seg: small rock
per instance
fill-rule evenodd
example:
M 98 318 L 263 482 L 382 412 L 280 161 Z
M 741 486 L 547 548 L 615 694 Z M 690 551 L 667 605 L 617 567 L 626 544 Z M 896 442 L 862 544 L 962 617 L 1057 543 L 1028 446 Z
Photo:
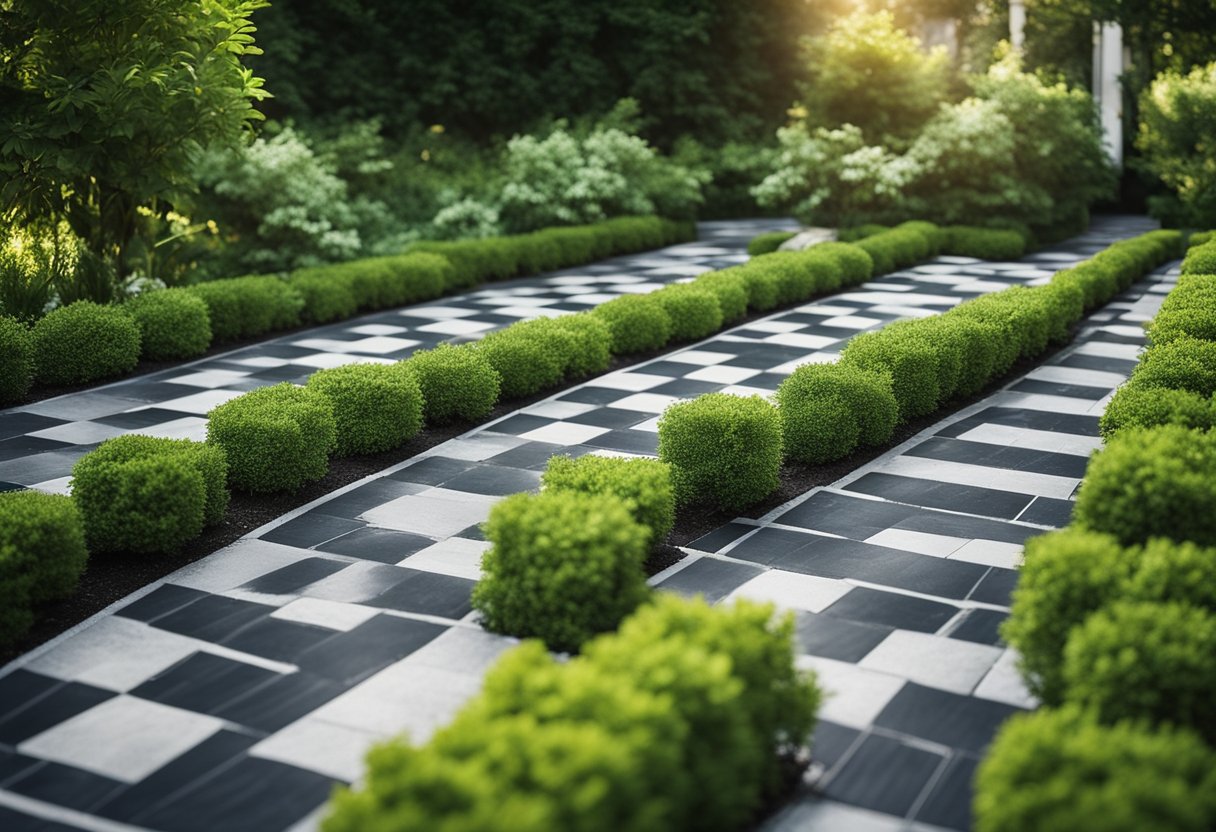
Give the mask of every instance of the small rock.
M 785 242 L 779 247 L 778 251 L 800 251 L 820 243 L 837 240 L 837 229 L 824 227 L 811 227 L 799 233 Z

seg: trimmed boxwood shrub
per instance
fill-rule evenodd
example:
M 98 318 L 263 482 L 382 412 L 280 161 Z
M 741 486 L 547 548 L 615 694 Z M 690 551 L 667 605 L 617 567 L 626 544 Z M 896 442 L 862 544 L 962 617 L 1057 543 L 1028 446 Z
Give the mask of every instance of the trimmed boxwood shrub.
M 472 344 L 457 346 L 442 343 L 436 349 L 419 351 L 396 365 L 399 371 L 411 373 L 416 377 L 423 397 L 425 422 L 434 425 L 442 425 L 460 421 L 469 422 L 477 421 L 489 415 L 498 401 L 501 382 L 499 375 L 484 353 L 474 348 Z
M 89 549 L 94 552 L 127 551 L 142 553 L 168 553 L 197 536 L 206 525 L 221 521 L 228 502 L 226 453 L 220 448 L 198 442 L 129 434 L 107 440 L 79 460 L 73 468 L 71 485 L 73 497 L 80 508 Z
M 359 309 L 376 310 L 399 306 L 440 296 L 447 287 L 447 274 L 450 268 L 449 261 L 435 253 L 418 251 L 405 254 L 360 259 L 328 267 L 333 276 L 347 283 Z
M 1074 516 L 1077 523 L 1093 530 L 1112 534 L 1125 545 L 1140 543 L 1151 537 L 1166 537 L 1177 540 L 1192 540 L 1203 545 L 1216 545 L 1216 513 L 1211 509 L 1216 503 L 1216 442 L 1211 434 L 1171 425 L 1148 429 L 1132 428 L 1121 431 L 1091 458 L 1077 498 Z
M 1185 338 L 1195 338 L 1207 341 L 1216 341 L 1216 292 L 1206 299 L 1209 305 L 1205 307 L 1196 307 L 1172 310 L 1162 310 L 1153 320 L 1148 331 L 1149 341 L 1154 345 L 1161 345 Z
M 686 341 L 701 339 L 717 332 L 722 326 L 724 316 L 715 293 L 709 290 L 686 284 L 675 284 L 655 292 L 652 296 L 659 300 L 672 322 L 671 340 Z
M 832 258 L 841 277 L 840 285 L 850 287 L 859 285 L 869 280 L 875 273 L 873 258 L 863 249 L 855 245 L 837 242 L 820 243 L 807 251 L 817 256 Z
M 186 288 L 207 304 L 214 341 L 219 342 L 248 338 L 299 325 L 304 298 L 284 280 L 271 276 L 246 276 L 200 283 Z
M 69 497 L 26 490 L 0 493 L 0 645 L 25 633 L 32 620 L 30 605 L 66 597 L 74 592 L 88 559 L 80 513 L 75 503 Z
M 128 301 L 123 307 L 134 319 L 140 328 L 142 356 L 152 360 L 166 360 L 191 358 L 203 354 L 209 348 L 212 338 L 209 314 L 206 304 L 197 296 L 180 287 L 142 293 Z
M 776 398 L 781 415 L 786 455 L 812 464 L 844 458 L 859 444 L 876 445 L 889 441 L 898 420 L 898 405 L 893 393 L 888 375 L 839 364 L 808 364 L 797 368 L 778 388 Z
M 392 366 L 376 364 L 352 364 L 315 372 L 308 378 L 307 387 L 323 394 L 331 403 L 337 428 L 336 454 L 340 456 L 377 453 L 398 447 L 413 437 L 421 430 L 423 418 L 423 401 L 417 378 Z
M 309 324 L 323 324 L 355 316 L 359 305 L 352 289 L 351 282 L 343 279 L 337 273 L 336 267 L 324 266 L 298 270 L 290 275 L 287 282 L 303 298 L 303 305 L 300 313 L 302 322 Z
M 940 230 L 943 238 L 941 249 L 943 253 L 956 256 L 964 256 L 993 261 L 1018 260 L 1025 254 L 1025 239 L 1017 231 L 991 229 L 967 226 L 948 226 Z
M 616 497 L 557 490 L 538 494 L 516 494 L 494 505 L 483 530 L 493 545 L 482 558 L 483 577 L 474 589 L 472 601 L 488 629 L 521 637 L 539 637 L 553 650 L 576 651 L 590 636 L 613 629 L 646 598 L 649 591 L 641 565 L 645 562 L 650 532 L 634 521 L 628 506 Z
M 1181 272 L 1185 275 L 1193 274 L 1216 275 L 1216 242 L 1207 242 L 1202 245 L 1192 246 L 1188 249 L 1181 265 Z
M 36 366 L 34 341 L 32 333 L 20 320 L 0 314 L 0 404 L 15 402 L 23 398 L 32 385 Z
M 718 301 L 724 323 L 733 322 L 746 317 L 748 305 L 748 294 L 747 283 L 735 269 L 727 269 L 713 272 L 708 272 L 696 278 L 690 285 L 713 292 Z
M 669 466 L 656 460 L 639 458 L 633 459 L 587 455 L 576 459 L 563 455 L 551 457 L 542 478 L 544 489 L 572 491 L 597 495 L 609 495 L 622 500 L 632 513 L 636 521 L 649 530 L 651 543 L 657 545 L 663 543 L 674 524 L 674 499 Z
M 246 393 L 216 407 L 208 415 L 207 441 L 224 449 L 228 459 L 230 483 L 234 489 L 256 493 L 295 492 L 305 484 L 323 478 L 328 471 L 329 457 L 336 444 L 337 425 L 329 398 L 317 390 L 298 387 L 285 382 Z
M 1099 422 L 1099 429 L 1104 438 L 1109 439 L 1121 430 L 1133 427 L 1152 427 L 1169 424 L 1180 425 L 1188 428 L 1209 429 L 1213 423 L 1213 409 L 1211 400 L 1191 391 L 1124 384 L 1118 389 L 1107 405 Z
M 899 407 L 900 419 L 905 420 L 927 414 L 936 409 L 940 397 L 939 362 L 937 345 L 922 336 L 916 329 L 906 328 L 889 332 L 885 331 L 862 333 L 849 340 L 841 354 L 840 364 L 870 371 L 889 374 L 892 381 L 892 390 Z
M 561 357 L 564 363 L 564 372 L 567 377 L 577 379 L 607 370 L 611 363 L 612 332 L 606 322 L 588 312 L 552 318 L 541 318 L 526 324 L 543 336 L 552 333 L 560 335 L 564 346 L 564 353 Z
M 726 271 L 732 274 L 737 274 L 747 287 L 749 309 L 759 312 L 772 310 L 778 305 L 781 295 L 781 274 L 779 269 L 770 268 L 765 261 L 773 255 L 766 255 Z
M 664 411 L 658 423 L 660 459 L 671 465 L 673 487 L 679 503 L 707 503 L 725 509 L 741 509 L 762 500 L 777 488 L 783 448 L 780 414 L 774 406 L 759 396 L 743 397 L 711 392 L 690 401 L 673 404 Z
M 1216 390 L 1216 343 L 1195 338 L 1182 337 L 1165 344 L 1155 345 L 1146 350 L 1132 374 L 1130 382 L 1134 387 L 1168 388 L 1188 390 L 1203 396 L 1211 396 Z
M 616 356 L 649 351 L 664 347 L 671 338 L 673 323 L 662 301 L 649 295 L 624 295 L 600 305 L 592 313 L 607 324 L 612 334 L 612 351 Z
M 1198 231 L 1189 235 L 1186 240 L 1186 244 L 1188 248 L 1205 244 L 1216 239 L 1216 231 L 1210 230 L 1205 231 Z
M 1137 832 L 1154 828 L 1179 832 L 1203 832 L 1216 823 L 1216 754 L 1191 732 L 1162 729 L 1154 731 L 1137 722 L 1101 726 L 1091 715 L 1076 706 L 1017 715 L 1005 722 L 977 772 L 974 808 L 976 832 L 1034 832 L 1039 830 L 1100 829 L 1106 832 Z
M 766 232 L 755 236 L 748 242 L 747 253 L 754 257 L 776 251 L 783 243 L 797 235 L 797 232 Z
M 140 357 L 140 331 L 135 321 L 122 307 L 96 304 L 89 301 L 78 301 L 48 313 L 34 325 L 32 335 L 34 344 L 38 379 L 45 384 L 79 384 L 122 374 L 134 369 Z
M 1157 725 L 1170 723 L 1193 729 L 1210 744 L 1216 739 L 1216 617 L 1210 611 L 1180 603 L 1132 603 L 1120 601 L 1090 617 L 1070 634 L 1064 652 L 1063 672 L 1066 699 L 1092 709 L 1101 721 L 1110 723 L 1126 719 L 1147 720 Z
M 558 351 L 552 348 L 551 341 L 539 335 L 536 331 L 517 324 L 500 331 L 490 333 L 472 347 L 487 359 L 501 379 L 500 395 L 502 399 L 521 398 L 555 385 L 562 379 L 564 364 Z

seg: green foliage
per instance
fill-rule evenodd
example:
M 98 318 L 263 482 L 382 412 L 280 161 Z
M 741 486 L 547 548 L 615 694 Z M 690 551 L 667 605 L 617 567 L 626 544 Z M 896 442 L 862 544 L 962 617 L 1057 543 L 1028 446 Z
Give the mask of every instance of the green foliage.
M 942 47 L 926 52 L 917 40 L 898 27 L 890 11 L 874 13 L 859 12 L 837 20 L 825 35 L 811 40 L 806 51 L 807 77 L 800 90 L 811 124 L 832 128 L 847 124 L 859 126 L 871 142 L 889 135 L 908 137 L 932 116 L 947 96 L 949 81 L 949 58 Z
M 1214 415 L 1211 400 L 1190 391 L 1125 384 L 1118 389 L 1107 405 L 1100 419 L 1099 428 L 1104 438 L 1108 440 L 1122 430 L 1130 428 L 1148 428 L 1169 424 L 1205 430 L 1212 427 Z
M 1187 250 L 1181 269 L 1183 275 L 1216 275 L 1216 242 L 1210 242 L 1203 245 L 1193 246 Z
M 1187 247 L 1192 247 L 1202 245 L 1216 240 L 1216 230 L 1209 230 L 1205 231 L 1198 231 L 1190 234 L 1187 239 L 1186 243 Z
M 396 365 L 399 370 L 414 375 L 418 381 L 424 404 L 424 419 L 430 425 L 441 425 L 457 422 L 475 422 L 488 416 L 498 401 L 501 383 L 501 378 L 484 353 L 470 345 L 455 346 L 448 344 L 442 344 L 434 349 L 415 352 L 410 358 Z
M 581 378 L 607 370 L 611 362 L 612 333 L 607 324 L 590 312 L 585 312 L 553 318 L 543 318 L 527 322 L 527 326 L 542 337 L 551 336 L 561 347 L 564 372 L 568 378 Z
M 13 592 L 27 603 L 36 604 L 69 596 L 74 592 L 88 559 L 80 513 L 72 498 L 27 490 L 0 493 L 0 554 L 7 563 L 0 571 L 0 584 L 6 584 L 5 592 Z M 15 566 L 17 574 L 7 574 L 7 569 Z M 0 625 L 0 639 L 5 637 Z
M 783 448 L 781 419 L 776 408 L 760 396 L 742 397 L 710 392 L 691 401 L 673 404 L 666 409 L 659 420 L 659 458 L 670 465 L 676 498 L 679 503 L 705 503 L 729 510 L 742 509 L 763 499 L 777 488 Z
M 1148 328 L 1149 341 L 1154 345 L 1165 344 L 1188 336 L 1208 341 L 1216 341 L 1216 276 L 1192 274 L 1182 276 L 1175 287 L 1166 297 L 1159 312 Z
M 1090 617 L 1070 634 L 1064 652 L 1063 672 L 1066 699 L 1093 709 L 1100 720 L 1110 723 L 1125 720 L 1144 720 L 1157 725 L 1172 724 L 1192 729 L 1210 743 L 1216 738 L 1216 697 L 1211 696 L 1216 683 L 1216 614 L 1181 603 L 1130 603 L 1121 601 Z
M 1026 242 L 1022 235 L 1015 231 L 955 225 L 941 228 L 944 239 L 942 246 L 943 253 L 958 256 L 964 256 L 993 261 L 1019 260 L 1025 252 Z
M 1216 545 L 1216 515 L 1210 509 L 1216 499 L 1216 436 L 1174 425 L 1147 429 L 1131 428 L 1121 431 L 1091 458 L 1077 498 L 1074 514 L 1077 523 L 1087 528 L 1115 536 L 1125 546 L 1159 536 L 1177 540 L 1192 540 L 1203 545 Z
M 786 241 L 796 236 L 797 232 L 765 232 L 754 237 L 748 242 L 747 253 L 751 256 L 758 256 L 775 251 Z
M 860 334 L 849 340 L 841 354 L 841 365 L 889 375 L 892 383 L 892 391 L 898 404 L 900 420 L 905 420 L 930 413 L 937 408 L 941 393 L 937 347 L 913 327 L 905 327 L 894 330 Z
M 729 269 L 705 273 L 694 279 L 690 285 L 706 289 L 714 293 L 723 316 L 723 323 L 732 323 L 746 316 L 748 304 L 748 284 L 738 271 Z
M 542 485 L 545 489 L 557 491 L 572 491 L 595 495 L 608 495 L 618 498 L 629 508 L 635 520 L 649 531 L 651 544 L 657 546 L 665 541 L 674 524 L 674 499 L 669 465 L 658 461 L 640 458 L 628 459 L 588 455 L 575 459 L 561 455 L 551 457 L 542 478 Z
M 651 532 L 634 521 L 629 506 L 615 497 L 562 490 L 535 495 L 517 494 L 495 504 L 483 529 L 493 545 L 482 558 L 483 577 L 473 592 L 473 606 L 481 612 L 486 628 L 522 637 L 539 637 L 553 650 L 575 651 L 592 635 L 611 630 L 645 598 L 649 592 L 642 569 Z
M 563 376 L 564 361 L 536 331 L 517 325 L 513 325 L 505 329 L 490 333 L 472 347 L 485 357 L 501 379 L 501 397 L 505 399 L 522 398 L 557 384 Z
M 778 388 L 776 396 L 782 423 L 786 454 L 792 458 L 811 463 L 821 463 L 843 458 L 853 451 L 858 444 L 879 445 L 889 440 L 897 423 L 898 405 L 893 393 L 890 376 L 840 364 L 807 364 L 797 368 Z
M 1216 62 L 1194 67 L 1186 75 L 1174 70 L 1161 73 L 1141 92 L 1139 100 L 1140 122 L 1135 144 L 1143 155 L 1144 167 L 1174 193 L 1150 201 L 1150 209 L 1154 215 L 1173 224 L 1206 227 L 1216 226 L 1216 174 L 1210 163 L 1212 155 L 1211 140 L 1216 133 Z
M 199 297 L 207 306 L 214 342 L 223 342 L 253 337 L 299 325 L 304 299 L 288 282 L 272 276 L 247 276 L 207 282 L 188 287 L 187 291 Z
M 327 396 L 315 390 L 284 383 L 247 392 L 216 407 L 208 415 L 207 443 L 221 447 L 226 452 L 229 466 L 229 481 L 234 489 L 255 493 L 296 492 L 306 483 L 321 479 L 328 472 L 329 456 L 337 441 L 337 427 L 333 406 Z
M 376 364 L 352 364 L 318 371 L 310 376 L 306 386 L 323 394 L 331 403 L 337 429 L 335 453 L 339 456 L 376 453 L 393 449 L 405 443 L 421 430 L 423 418 L 423 401 L 417 378 L 392 366 Z
M 23 398 L 33 384 L 36 367 L 35 356 L 35 343 L 32 333 L 21 321 L 0 314 L 0 404 L 6 404 L 18 401 Z
M 53 311 L 37 322 L 32 330 L 38 381 L 47 384 L 78 384 L 123 374 L 135 368 L 140 356 L 140 329 L 134 319 L 120 307 L 99 305 L 88 301 L 79 301 Z
M 683 284 L 675 284 L 654 292 L 652 296 L 658 300 L 672 322 L 670 340 L 679 341 L 698 340 L 717 332 L 723 325 L 723 313 L 716 294 L 709 289 Z
M 1210 396 L 1216 392 L 1216 342 L 1187 337 L 1181 337 L 1164 344 L 1155 345 L 1146 350 L 1132 374 L 1129 385 L 1142 388 L 1166 388 L 1187 390 L 1203 396 Z
M 331 266 L 324 269 L 333 279 L 347 284 L 358 306 L 366 310 L 390 308 L 438 297 L 445 291 L 447 274 L 450 267 L 445 258 L 435 254 L 418 251 L 400 255 L 365 258 Z
M 199 442 L 127 434 L 106 441 L 80 459 L 72 469 L 72 493 L 82 515 L 89 548 L 94 552 L 127 551 L 141 553 L 171 553 L 199 534 L 205 525 L 221 521 L 229 499 L 226 483 L 229 470 L 225 450 Z
M 263 0 L 199 0 L 183 5 L 150 0 L 110 3 L 99 0 L 14 0 L 5 5 L 5 25 L 0 32 L 0 50 L 7 58 L 0 66 L 0 134 L 8 137 L 0 149 L 0 215 L 32 220 L 42 217 L 64 218 L 95 254 L 120 257 L 136 228 L 139 208 L 164 211 L 164 199 L 175 203 L 193 188 L 192 162 L 203 146 L 236 146 L 246 135 L 250 121 L 260 117 L 252 103 L 266 97 L 259 79 L 241 65 L 242 58 L 260 52 L 253 44 L 250 14 L 267 5 Z
M 359 306 L 351 282 L 338 279 L 328 268 L 303 269 L 292 273 L 288 279 L 289 286 L 302 297 L 303 303 L 300 313 L 301 322 L 305 324 L 322 324 L 354 317 Z
M 974 812 L 976 832 L 1024 832 L 1028 830 L 1101 829 L 1105 832 L 1137 832 L 1144 829 L 1168 829 L 1180 832 L 1200 832 L 1209 828 L 1216 818 L 1216 755 L 1195 736 L 1186 731 L 1154 730 L 1133 721 L 1107 726 L 1099 724 L 1090 713 L 1074 706 L 1014 716 L 1001 729 L 977 772 Z
M 864 249 L 845 243 L 822 243 L 813 248 L 815 255 L 833 259 L 840 274 L 842 286 L 857 286 L 870 279 L 875 274 L 873 259 Z
M 142 357 L 152 360 L 167 360 L 191 358 L 202 354 L 210 347 L 212 337 L 208 307 L 201 298 L 183 289 L 173 288 L 164 290 L 144 292 L 128 301 L 123 307 L 137 323 L 140 329 Z
M 665 346 L 672 337 L 673 322 L 662 301 L 649 295 L 625 295 L 602 304 L 593 310 L 593 314 L 606 323 L 611 331 L 613 355 L 621 355 L 650 351 Z

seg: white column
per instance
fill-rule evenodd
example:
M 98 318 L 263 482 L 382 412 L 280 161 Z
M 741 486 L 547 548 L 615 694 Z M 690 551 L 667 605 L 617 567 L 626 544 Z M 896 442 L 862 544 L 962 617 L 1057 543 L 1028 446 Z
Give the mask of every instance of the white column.
M 1103 143 L 1109 157 L 1116 166 L 1121 167 L 1123 146 L 1122 93 L 1119 78 L 1124 69 L 1124 54 L 1121 25 L 1114 23 L 1101 23 L 1094 21 L 1094 52 L 1093 95 L 1099 110 L 1103 133 Z
M 1010 42 L 1013 49 L 1019 51 L 1023 49 L 1025 37 L 1026 11 L 1024 0 L 1009 0 L 1010 38 Z

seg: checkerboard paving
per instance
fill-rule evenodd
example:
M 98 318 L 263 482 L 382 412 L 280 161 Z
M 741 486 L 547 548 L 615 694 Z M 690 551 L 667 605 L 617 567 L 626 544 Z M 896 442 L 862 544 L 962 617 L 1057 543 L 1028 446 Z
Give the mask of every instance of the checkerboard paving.
M 444 341 L 468 341 L 520 320 L 581 312 L 623 294 L 644 293 L 704 272 L 746 261 L 746 244 L 755 233 L 793 226 L 785 220 L 702 222 L 699 241 L 612 259 L 531 278 L 487 284 L 470 292 L 289 334 L 181 366 L 32 404 L 0 411 L 0 488 L 29 487 L 64 493 L 73 463 L 103 440 L 129 432 L 176 438 L 203 439 L 206 428 L 205 413 L 220 403 L 249 390 L 284 381 L 302 383 L 314 370 L 361 362 L 389 363 Z
M 908 314 L 932 314 L 997 286 L 1036 282 L 1116 238 L 1143 230 L 1143 222 L 1109 222 L 1031 262 L 1002 264 L 947 258 L 745 326 L 629 369 L 604 376 L 539 402 L 300 508 L 143 591 L 0 671 L 0 823 L 10 829 L 266 830 L 313 827 L 334 782 L 354 782 L 369 743 L 403 732 L 422 742 L 478 689 L 483 673 L 515 640 L 482 632 L 468 602 L 486 544 L 478 525 L 504 495 L 535 488 L 551 454 L 654 455 L 657 417 L 669 402 L 714 390 L 769 393 L 800 362 L 830 359 L 850 334 Z M 910 442 L 830 489 L 821 489 L 758 521 L 738 520 L 695 542 L 685 560 L 653 581 L 665 590 L 703 593 L 715 601 L 743 594 L 769 598 L 798 612 L 801 661 L 837 694 L 825 706 L 814 755 L 828 801 L 801 802 L 791 811 L 874 812 L 879 821 L 908 817 L 956 828 L 971 768 L 999 719 L 1030 704 L 994 631 L 1007 606 L 1017 546 L 1049 523 L 960 504 L 923 506 L 860 486 L 868 475 L 915 478 L 914 469 L 881 467 L 917 457 Z M 1022 430 L 1035 464 L 1016 456 L 991 464 L 996 483 L 1010 471 L 1061 478 L 1039 463 L 1093 434 L 1046 407 L 1069 394 L 1021 390 L 1020 381 L 995 396 L 1010 410 L 1009 396 L 1047 396 L 1034 412 L 1065 421 L 1024 424 L 998 415 L 958 428 L 987 409 L 975 408 L 923 441 L 979 428 Z M 1133 312 L 1152 314 L 1129 294 L 1131 305 L 1050 366 L 1087 369 L 1065 359 L 1093 354 L 1094 344 L 1135 345 L 1127 330 Z M 1047 479 L 1044 509 L 1062 498 Z M 982 431 L 958 442 L 998 444 Z

